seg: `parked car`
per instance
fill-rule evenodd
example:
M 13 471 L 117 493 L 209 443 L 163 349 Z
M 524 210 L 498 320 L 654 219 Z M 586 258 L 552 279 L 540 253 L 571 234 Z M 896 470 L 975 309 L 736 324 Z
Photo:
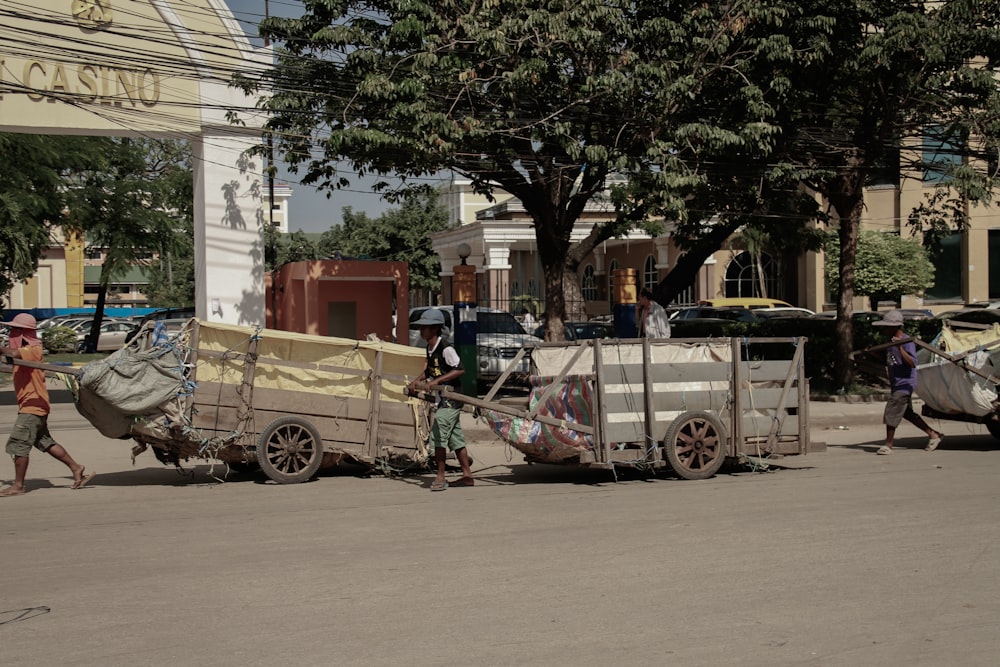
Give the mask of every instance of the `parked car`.
M 570 341 L 589 339 L 609 339 L 615 337 L 612 323 L 603 322 L 588 321 L 586 322 L 564 322 L 564 328 L 565 340 Z M 544 339 L 546 329 L 544 325 L 538 327 L 533 331 L 533 335 L 538 338 Z
M 794 306 L 789 303 L 782 300 L 776 299 L 752 297 L 729 297 L 727 298 L 718 298 L 699 301 L 699 306 L 722 307 L 736 307 L 748 309 L 761 309 L 781 307 L 789 308 Z
M 155 321 L 176 320 L 184 322 L 196 316 L 194 306 L 188 307 L 165 308 L 146 314 L 133 323 L 133 327 L 126 338 L 126 342 L 131 341 L 147 321 Z
M 477 343 L 478 379 L 483 384 L 491 384 L 497 380 L 523 345 L 529 343 L 540 342 L 540 339 L 525 332 L 522 326 L 510 312 L 480 306 L 477 310 Z M 415 307 L 409 311 L 409 338 L 411 346 L 426 347 L 426 343 L 420 337 L 419 327 L 414 324 L 428 308 L 436 308 L 444 314 L 445 324 L 441 334 L 450 338 L 453 330 L 452 319 L 453 308 L 450 306 Z M 530 373 L 530 355 L 525 355 L 517 369 L 518 373 L 525 375 Z
M 123 320 L 111 320 L 101 323 L 97 345 L 94 349 L 98 352 L 113 351 L 120 349 L 126 341 L 126 337 L 130 333 L 134 326 L 131 321 Z M 82 332 L 78 334 L 78 349 L 82 351 L 87 347 L 85 343 L 90 334 L 89 322 Z
M 765 308 L 753 309 L 753 313 L 759 318 L 764 319 L 801 318 L 810 318 L 816 315 L 814 311 L 808 309 L 795 307 L 776 307 L 772 308 Z
M 707 319 L 725 321 L 755 322 L 760 321 L 755 312 L 747 308 L 733 307 L 714 307 L 696 306 L 678 310 L 671 318 L 671 322 L 696 319 L 701 320 Z

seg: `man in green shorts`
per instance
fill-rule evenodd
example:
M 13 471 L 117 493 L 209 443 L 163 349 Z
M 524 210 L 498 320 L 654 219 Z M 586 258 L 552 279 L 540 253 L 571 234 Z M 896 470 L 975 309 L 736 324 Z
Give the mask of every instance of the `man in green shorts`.
M 454 392 L 460 388 L 460 378 L 465 373 L 459 356 L 454 348 L 441 338 L 441 330 L 445 322 L 443 313 L 435 308 L 428 308 L 414 324 L 420 327 L 420 335 L 427 343 L 427 363 L 423 372 L 410 384 L 409 389 L 423 388 L 428 389 L 438 386 L 450 386 Z M 441 394 L 438 399 L 436 414 L 430 437 L 437 467 L 437 475 L 431 486 L 431 491 L 441 491 L 450 487 L 445 477 L 447 450 L 454 451 L 462 468 L 462 477 L 452 482 L 451 486 L 474 486 L 466 444 L 460 421 L 461 412 L 458 404 Z
M 76 489 L 82 488 L 94 477 L 94 473 L 86 473 L 84 466 L 76 462 L 65 449 L 52 438 L 47 428 L 47 418 L 50 411 L 49 397 L 43 370 L 18 365 L 14 370 L 13 381 L 18 407 L 18 415 L 7 442 L 6 451 L 14 460 L 15 479 L 12 485 L 0 491 L 0 497 L 19 496 L 25 493 L 25 478 L 32 446 L 47 453 L 66 465 L 73 474 L 74 481 L 71 488 Z M 9 346 L 0 349 L 3 356 L 37 362 L 43 361 L 43 352 L 40 340 L 36 334 L 36 319 L 29 314 L 23 313 L 14 317 L 12 321 L 0 323 L 10 327 Z

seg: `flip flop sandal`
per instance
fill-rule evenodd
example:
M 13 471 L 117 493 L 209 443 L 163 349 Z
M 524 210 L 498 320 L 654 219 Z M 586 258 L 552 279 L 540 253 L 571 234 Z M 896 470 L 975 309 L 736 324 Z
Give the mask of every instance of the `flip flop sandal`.
M 470 477 L 463 477 L 451 482 L 451 486 L 464 487 L 469 487 L 474 486 L 475 482 L 474 478 Z
M 91 471 L 90 473 L 83 475 L 80 480 L 75 481 L 70 488 L 75 490 L 82 488 L 92 480 L 97 474 Z
M 449 487 L 449 483 L 446 481 L 441 482 L 435 482 L 431 484 L 430 489 L 432 491 L 444 491 Z
M 0 491 L 0 497 L 10 497 L 15 496 L 24 495 L 25 491 L 23 490 L 14 490 L 13 487 L 9 487 Z

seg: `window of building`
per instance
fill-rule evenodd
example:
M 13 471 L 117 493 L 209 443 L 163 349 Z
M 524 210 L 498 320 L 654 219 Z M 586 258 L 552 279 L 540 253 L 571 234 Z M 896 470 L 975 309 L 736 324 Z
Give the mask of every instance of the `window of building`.
M 597 299 L 597 291 L 595 275 L 595 270 L 592 264 L 587 264 L 584 268 L 581 287 L 584 300 L 592 301 Z
M 653 290 L 659 281 L 658 272 L 656 266 L 656 258 L 652 255 L 648 255 L 644 263 L 642 286 Z
M 946 238 L 942 240 L 940 249 L 936 252 L 932 252 L 930 257 L 935 269 L 935 282 L 933 286 L 925 291 L 925 299 L 934 300 L 962 300 L 962 290 L 961 242 L 962 238 L 961 232 L 954 232 Z M 990 272 L 991 294 L 993 278 L 993 264 L 991 260 L 989 271 Z M 990 243 L 992 252 L 992 232 L 990 232 Z
M 673 301 L 673 305 L 684 306 L 691 306 L 695 305 L 695 286 L 692 284 L 680 291 Z
M 767 297 L 780 298 L 778 287 L 779 283 L 776 264 L 768 253 L 761 253 L 760 268 L 756 267 L 752 255 L 745 251 L 736 255 L 729 263 L 726 269 L 725 280 L 725 296 L 730 298 L 735 297 Z M 763 274 L 763 291 L 761 287 L 760 272 Z
M 964 142 L 961 137 L 950 131 L 946 127 L 938 125 L 931 125 L 924 128 L 923 151 L 923 161 L 925 169 L 924 181 L 928 183 L 940 183 L 946 180 L 953 169 L 962 164 L 962 149 Z

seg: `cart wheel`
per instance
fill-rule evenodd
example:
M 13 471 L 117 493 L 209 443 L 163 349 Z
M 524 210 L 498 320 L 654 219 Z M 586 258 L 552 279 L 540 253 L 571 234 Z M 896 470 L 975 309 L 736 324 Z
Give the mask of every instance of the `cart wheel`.
M 992 436 L 1000 440 L 1000 421 L 989 419 L 984 422 L 987 429 Z
M 258 441 L 257 460 L 261 468 L 271 480 L 284 484 L 305 482 L 313 477 L 319 468 L 323 457 L 323 449 L 321 436 L 314 426 L 304 419 L 293 416 L 285 416 L 273 420 L 262 432 Z
M 706 479 L 716 474 L 724 462 L 726 454 L 726 438 L 724 429 L 718 418 L 708 412 L 685 412 L 671 423 L 664 442 L 665 457 L 676 474 L 685 479 L 693 480 Z

